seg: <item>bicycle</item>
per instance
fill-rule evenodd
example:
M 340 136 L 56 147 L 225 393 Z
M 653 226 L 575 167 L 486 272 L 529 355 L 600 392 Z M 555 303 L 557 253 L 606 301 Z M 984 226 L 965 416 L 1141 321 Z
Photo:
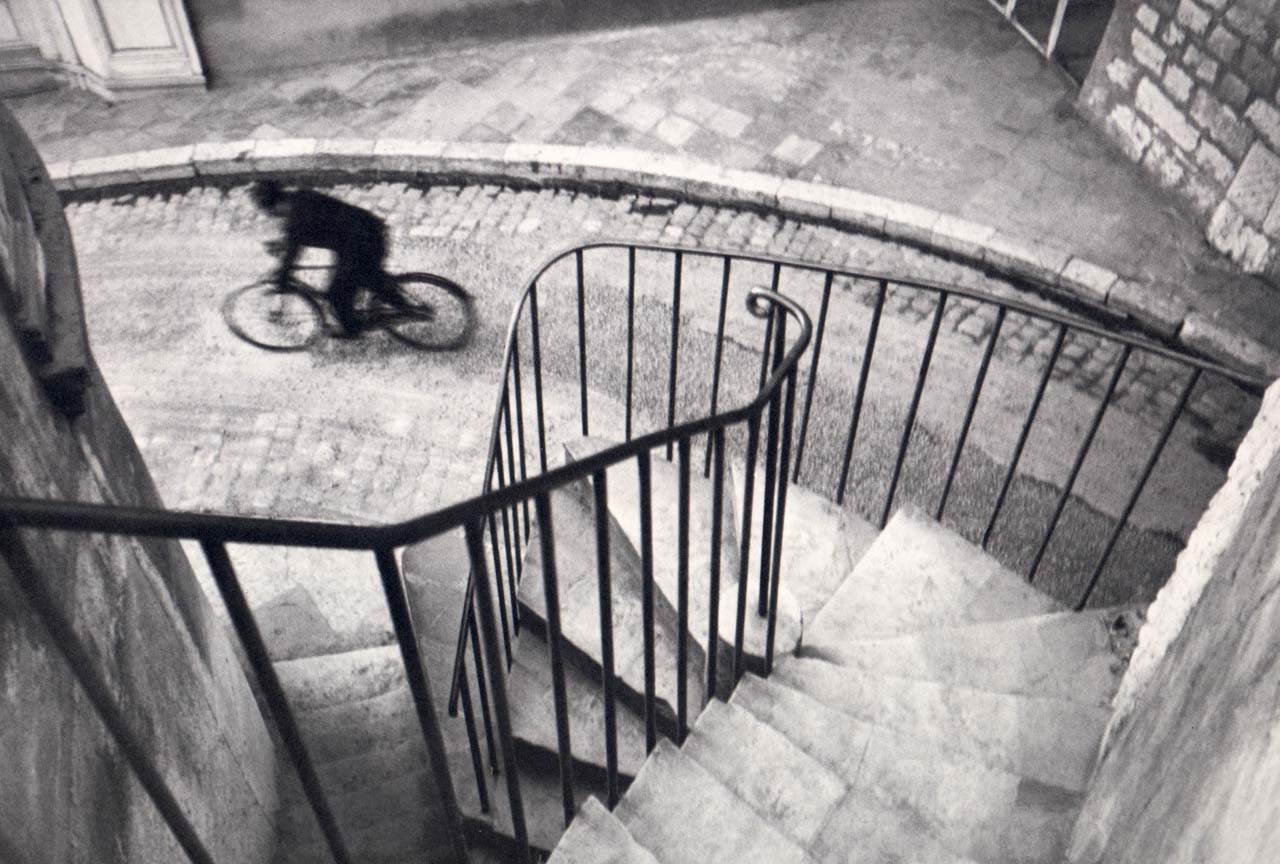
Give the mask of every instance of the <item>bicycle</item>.
M 421 271 L 385 275 L 404 300 L 403 307 L 387 304 L 371 291 L 361 291 L 356 307 L 364 331 L 382 329 L 401 342 L 423 351 L 452 351 L 465 346 L 475 326 L 472 298 L 460 285 L 447 277 Z M 232 291 L 222 303 L 222 314 L 230 330 L 242 340 L 269 351 L 300 351 L 312 346 L 322 335 L 339 333 L 326 291 L 312 286 L 291 273 L 285 288 L 281 289 L 270 276 Z M 302 271 L 329 270 L 327 266 L 295 268 Z

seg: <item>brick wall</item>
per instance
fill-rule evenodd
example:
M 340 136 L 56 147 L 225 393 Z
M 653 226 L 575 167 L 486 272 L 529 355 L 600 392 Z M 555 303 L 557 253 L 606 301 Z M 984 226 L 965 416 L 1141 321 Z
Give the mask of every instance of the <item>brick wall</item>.
M 1200 216 L 1211 244 L 1248 271 L 1280 281 L 1280 111 L 1277 107 L 1280 82 L 1280 0 L 1120 0 L 1080 97 L 1084 108 L 1135 162 L 1139 162 L 1159 184 L 1173 191 Z

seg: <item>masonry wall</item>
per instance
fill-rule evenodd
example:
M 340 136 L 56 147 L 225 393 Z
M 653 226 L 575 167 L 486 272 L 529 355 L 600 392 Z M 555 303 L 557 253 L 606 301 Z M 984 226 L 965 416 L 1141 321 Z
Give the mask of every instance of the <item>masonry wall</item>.
M 203 595 L 180 547 L 172 542 L 41 531 L 0 531 L 0 860 L 7 864 L 49 864 L 183 861 L 187 860 L 117 749 L 29 601 L 28 585 L 48 595 L 76 632 L 133 729 L 142 740 L 217 861 L 260 864 L 271 856 L 275 802 L 275 757 L 268 732 L 228 636 Z M 9 158 L 0 159 L 0 276 L 0 494 L 154 507 L 160 502 L 142 459 L 91 358 L 83 412 L 73 420 L 53 404 L 30 341 L 15 328 L 15 293 L 38 296 L 48 273 L 74 260 L 71 248 L 14 249 L 17 240 L 48 236 L 24 200 L 49 179 L 18 172 Z M 11 141 L 0 136 L 0 155 L 8 157 Z
M 1186 203 L 1202 219 L 1209 242 L 1249 272 L 1280 282 L 1280 115 L 1277 104 L 1280 81 L 1280 2 L 1276 0 L 1120 0 L 1081 94 L 1081 106 L 1116 143 L 1157 181 Z
M 1173 575 L 1152 605 L 1116 700 L 1116 710 L 1075 831 L 1069 859 L 1074 864 L 1229 864 L 1280 860 L 1280 678 L 1280 382 L 1269 389 L 1255 424 L 1241 445 L 1226 482 L 1192 534 Z

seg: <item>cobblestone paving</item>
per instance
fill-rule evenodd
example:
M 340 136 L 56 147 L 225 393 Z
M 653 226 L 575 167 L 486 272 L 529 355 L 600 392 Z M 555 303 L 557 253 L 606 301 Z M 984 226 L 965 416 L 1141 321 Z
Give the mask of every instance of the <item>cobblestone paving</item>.
M 998 296 L 1028 298 L 1013 288 L 978 271 L 908 247 L 816 225 L 733 208 L 704 206 L 628 194 L 614 198 L 550 189 L 531 191 L 493 186 L 416 186 L 400 182 L 334 186 L 333 193 L 383 216 L 392 230 L 392 247 L 427 240 L 472 240 L 529 235 L 553 238 L 547 249 L 583 238 L 625 237 L 640 242 L 676 243 L 794 257 L 835 267 L 864 268 L 988 291 Z M 69 203 L 68 213 L 79 248 L 90 258 L 97 247 L 129 245 L 144 233 L 268 233 L 271 226 L 249 201 L 246 186 L 198 186 Z M 1147 351 L 1132 353 L 1116 388 L 1115 403 L 1156 428 L 1167 418 L 1189 373 L 1184 368 Z M 1054 367 L 1053 377 L 1098 398 L 1103 394 L 1120 353 L 1119 343 L 1071 330 Z M 1195 390 L 1187 411 L 1191 420 L 1229 444 L 1238 439 L 1255 410 L 1254 400 L 1212 375 Z M 1057 328 L 1052 322 L 1010 312 L 1001 329 L 994 356 L 1040 371 L 1052 350 Z M 996 314 L 993 307 L 962 297 L 951 297 L 943 317 L 943 331 L 964 338 L 979 352 L 990 336 Z M 886 294 L 885 313 L 926 331 L 937 303 L 932 293 L 894 284 Z M 836 287 L 858 294 L 863 305 L 873 304 L 875 291 L 842 279 Z M 373 460 L 373 442 L 350 445 Z
M 812 3 L 793 8 L 663 25 L 461 47 L 437 46 L 423 55 L 319 65 L 221 82 L 210 92 L 159 94 L 110 106 L 83 92 L 64 92 L 10 101 L 50 162 L 205 141 L 284 137 L 361 138 L 391 137 L 612 146 L 686 155 L 718 165 L 847 186 L 974 220 L 1031 240 L 1046 239 L 1101 265 L 1189 297 L 1192 306 L 1266 343 L 1275 344 L 1274 305 L 1262 284 L 1245 278 L 1210 250 L 1199 230 L 1070 109 L 1076 94 L 981 0 L 876 0 L 856 3 Z M 667 237 L 714 230 L 683 211 Z M 787 226 L 764 226 L 758 248 L 779 246 Z

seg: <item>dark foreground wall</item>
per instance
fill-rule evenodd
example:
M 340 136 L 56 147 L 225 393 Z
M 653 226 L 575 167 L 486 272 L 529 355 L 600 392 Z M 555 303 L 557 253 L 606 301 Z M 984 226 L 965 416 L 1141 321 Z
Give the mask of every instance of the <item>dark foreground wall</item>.
M 269 861 L 275 800 L 273 748 L 262 718 L 228 638 L 203 595 L 177 543 L 34 531 L 0 532 L 0 862 L 34 864 L 175 862 L 187 860 L 116 748 L 19 585 L 31 581 L 50 596 L 88 649 L 94 669 L 105 678 L 133 730 L 140 736 L 218 863 Z M 52 273 L 75 262 L 69 248 L 32 239 L 51 236 L 47 225 L 32 219 L 32 208 L 48 219 L 62 219 L 59 209 L 27 206 L 27 196 L 41 194 L 39 171 L 16 169 L 11 154 L 23 148 L 1 135 L 0 280 L 0 494 L 149 506 L 159 504 L 155 487 L 91 357 L 86 360 L 82 412 L 73 419 L 51 394 L 46 373 L 50 363 L 16 327 L 17 296 L 40 299 Z
M 800 5 L 814 0 L 366 0 L 357 4 L 344 0 L 188 0 L 187 4 L 206 72 L 215 83 L 219 77 L 243 75 L 259 70 L 362 57 L 378 57 L 414 50 L 429 50 L 433 44 L 456 39 L 497 39 L 635 24 L 654 23 L 764 8 Z

